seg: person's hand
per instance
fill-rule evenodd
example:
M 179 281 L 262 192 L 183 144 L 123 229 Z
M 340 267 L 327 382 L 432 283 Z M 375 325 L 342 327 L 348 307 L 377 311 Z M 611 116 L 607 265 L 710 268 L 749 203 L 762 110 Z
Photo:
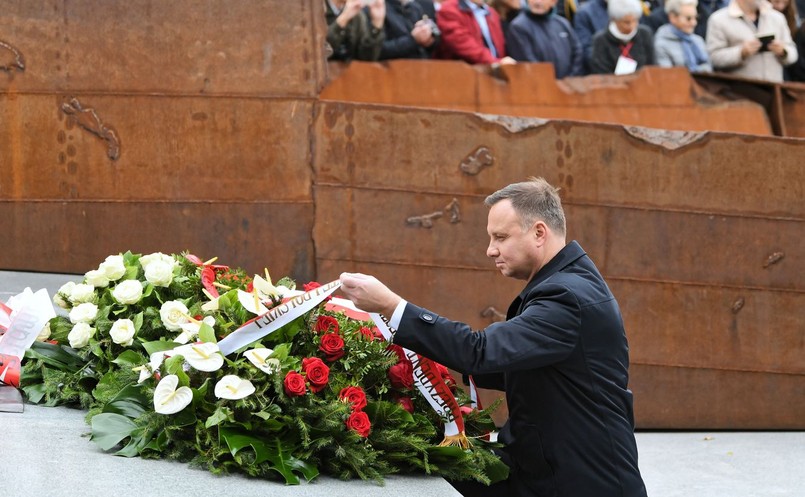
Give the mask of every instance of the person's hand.
M 385 0 L 373 0 L 368 6 L 371 22 L 374 27 L 378 29 L 382 29 L 384 25 L 385 18 L 386 12 L 386 7 Z
M 375 277 L 359 273 L 345 273 L 341 274 L 340 278 L 341 284 L 341 289 L 345 296 L 355 304 L 360 309 L 367 312 L 381 313 L 389 319 L 402 299 L 387 287 Z
M 762 44 L 760 40 L 754 38 L 744 41 L 741 47 L 741 58 L 745 59 L 755 54 L 759 51 L 762 46 Z
M 412 36 L 418 44 L 424 47 L 430 47 L 435 41 L 430 24 L 420 19 L 415 25 L 411 33 Z
M 362 0 L 347 0 L 341 12 L 338 16 L 335 21 L 341 28 L 345 28 L 348 23 L 361 11 L 362 7 Z
M 768 49 L 778 57 L 782 58 L 786 55 L 785 45 L 781 42 L 775 39 L 768 44 Z
M 507 56 L 500 59 L 499 63 L 502 65 L 512 65 L 517 63 L 517 61 L 511 57 Z

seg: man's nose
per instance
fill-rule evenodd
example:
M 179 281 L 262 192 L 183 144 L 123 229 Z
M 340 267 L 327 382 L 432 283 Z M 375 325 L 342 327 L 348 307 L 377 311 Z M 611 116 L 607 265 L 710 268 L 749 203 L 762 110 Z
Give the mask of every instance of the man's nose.
M 487 257 L 493 258 L 497 256 L 498 254 L 498 250 L 491 244 L 490 244 L 487 249 L 486 253 Z

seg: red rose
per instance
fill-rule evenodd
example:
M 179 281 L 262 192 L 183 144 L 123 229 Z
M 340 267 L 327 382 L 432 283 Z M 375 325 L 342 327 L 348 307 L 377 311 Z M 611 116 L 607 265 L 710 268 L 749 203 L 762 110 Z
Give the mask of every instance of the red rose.
M 354 431 L 362 437 L 367 437 L 371 430 L 371 423 L 367 414 L 362 411 L 354 411 L 346 421 L 346 424 L 349 429 Z
M 358 411 L 363 409 L 367 404 L 366 396 L 361 387 L 350 386 L 350 387 L 343 388 L 339 394 L 339 398 L 350 403 L 353 411 Z
M 402 348 L 398 345 L 391 344 L 386 349 L 396 354 L 398 358 L 398 361 L 409 361 Z
M 323 333 L 327 332 L 331 330 L 336 333 L 340 332 L 339 331 L 339 325 L 337 319 L 333 317 L 329 316 L 319 316 L 315 325 L 315 331 L 318 333 Z
M 461 406 L 460 407 L 460 411 L 464 416 L 468 415 L 473 412 L 474 409 L 471 406 L 467 405 L 463 405 Z
M 310 282 L 306 284 L 303 284 L 303 288 L 304 292 L 308 292 L 322 286 L 320 283 L 313 281 Z
M 321 361 L 321 359 L 313 357 L 315 358 L 305 358 L 302 362 L 302 368 L 306 375 L 307 380 L 310 384 L 310 387 L 313 392 L 319 392 L 326 386 L 329 380 L 329 367 Z
M 385 340 L 385 338 L 379 328 L 375 326 L 376 327 L 372 327 L 371 331 L 375 339 L 384 340 Z
M 333 362 L 341 358 L 344 354 L 344 342 L 340 335 L 336 333 L 326 333 L 321 337 L 319 349 L 324 353 L 328 362 Z
M 295 371 L 289 371 L 284 380 L 284 387 L 286 394 L 290 397 L 303 396 L 306 392 L 306 388 L 305 379 L 302 375 Z
M 375 338 L 373 332 L 367 327 L 363 326 L 358 330 L 361 335 L 365 338 L 369 340 L 373 340 Z
M 406 390 L 413 388 L 413 371 L 412 364 L 406 360 L 397 363 L 389 368 L 388 375 L 392 385 L 395 388 Z
M 402 408 L 408 412 L 413 414 L 414 410 L 413 400 L 409 397 L 401 397 L 397 399 Z

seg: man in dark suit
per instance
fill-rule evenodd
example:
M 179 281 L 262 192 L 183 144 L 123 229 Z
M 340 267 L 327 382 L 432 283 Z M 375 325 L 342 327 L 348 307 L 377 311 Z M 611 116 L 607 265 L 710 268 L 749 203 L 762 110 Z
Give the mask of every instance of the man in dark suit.
M 638 467 L 631 393 L 628 389 L 628 347 L 619 306 L 599 271 L 577 242 L 566 243 L 565 217 L 557 190 L 540 177 L 507 186 L 486 198 L 485 204 L 490 207 L 487 228 L 490 240 L 487 253 L 503 276 L 524 280 L 528 283 L 509 308 L 506 322 L 494 323 L 481 332 L 473 332 L 468 325 L 448 320 L 402 299 L 374 277 L 355 273 L 341 275 L 342 291 L 361 309 L 386 315 L 397 331 L 392 341 L 461 372 L 474 375 L 478 386 L 505 389 L 510 417 L 497 438 L 505 445 L 500 455 L 511 468 L 509 479 L 489 487 L 465 482 L 453 483 L 465 495 L 593 497 L 645 497 L 646 491 Z

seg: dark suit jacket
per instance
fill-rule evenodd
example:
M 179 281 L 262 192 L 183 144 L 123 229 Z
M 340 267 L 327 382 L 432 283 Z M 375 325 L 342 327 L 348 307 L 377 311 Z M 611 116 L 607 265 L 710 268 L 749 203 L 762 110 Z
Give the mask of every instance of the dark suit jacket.
M 448 320 L 409 303 L 405 309 L 394 342 L 461 372 L 474 375 L 479 386 L 505 388 L 510 417 L 497 438 L 505 445 L 505 455 L 511 459 L 510 492 L 515 495 L 578 497 L 645 497 L 646 492 L 637 464 L 637 450 L 634 435 L 632 396 L 628 389 L 628 346 L 618 304 L 596 267 L 577 242 L 571 242 L 540 270 L 510 306 L 507 321 L 490 325 L 482 332 L 473 332 L 468 325 Z
M 383 43 L 380 55 L 380 60 L 395 59 L 425 59 L 430 58 L 432 52 L 438 47 L 438 40 L 432 45 L 426 48 L 418 44 L 410 34 L 416 23 L 426 15 L 433 20 L 433 8 L 422 2 L 413 1 L 404 6 L 399 0 L 386 0 L 386 17 L 384 23 L 385 40 Z

